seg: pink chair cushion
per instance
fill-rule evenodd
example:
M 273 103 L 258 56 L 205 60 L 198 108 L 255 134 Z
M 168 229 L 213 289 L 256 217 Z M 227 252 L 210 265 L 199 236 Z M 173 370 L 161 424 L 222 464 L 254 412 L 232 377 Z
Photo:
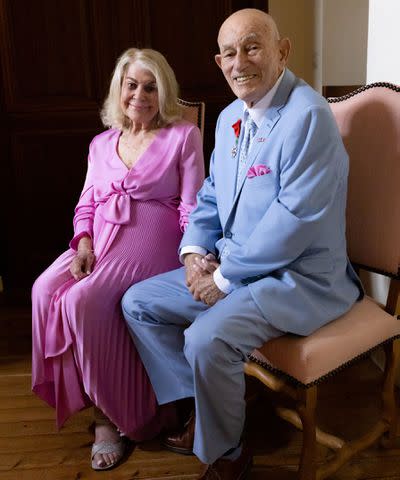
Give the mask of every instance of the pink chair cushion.
M 370 297 L 366 297 L 361 301 L 356 303 L 349 312 L 319 329 L 310 336 L 304 337 L 288 334 L 265 343 L 260 349 L 254 351 L 252 355 L 261 361 L 289 375 L 305 385 L 309 384 L 318 380 L 339 368 L 360 355 L 365 353 L 389 339 L 400 335 L 400 321 L 385 312 Z

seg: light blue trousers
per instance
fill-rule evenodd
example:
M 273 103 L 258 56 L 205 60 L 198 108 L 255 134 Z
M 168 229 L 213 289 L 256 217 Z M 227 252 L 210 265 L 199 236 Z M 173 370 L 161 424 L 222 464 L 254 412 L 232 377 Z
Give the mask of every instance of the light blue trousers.
M 123 312 L 134 341 L 148 374 L 160 404 L 192 396 L 195 398 L 196 414 L 194 452 L 203 463 L 212 463 L 230 449 L 239 445 L 245 419 L 245 383 L 243 365 L 247 355 L 267 340 L 283 334 L 268 323 L 256 305 L 247 286 L 240 287 L 211 307 L 194 300 L 186 285 L 184 267 L 177 270 L 156 276 L 136 284 L 127 291 L 122 300 Z

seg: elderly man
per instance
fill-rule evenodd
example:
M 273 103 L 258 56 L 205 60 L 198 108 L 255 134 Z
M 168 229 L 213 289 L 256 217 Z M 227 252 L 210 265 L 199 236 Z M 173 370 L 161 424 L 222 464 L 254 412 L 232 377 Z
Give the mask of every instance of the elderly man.
M 348 158 L 329 107 L 322 97 L 285 67 L 290 48 L 289 39 L 280 39 L 276 25 L 270 16 L 254 8 L 234 12 L 221 26 L 218 38 L 220 52 L 215 58 L 229 85 L 238 98 L 221 113 L 216 128 L 216 142 L 210 165 L 210 173 L 198 195 L 198 204 L 192 215 L 179 250 L 185 268 L 154 277 L 130 288 L 123 299 L 123 310 L 134 340 L 151 380 L 160 404 L 188 397 L 195 397 L 195 414 L 184 433 L 166 439 L 168 447 L 184 453 L 192 450 L 206 465 L 200 479 L 242 479 L 250 468 L 252 459 L 241 438 L 245 417 L 245 385 L 243 365 L 248 354 L 268 340 L 287 332 L 306 335 L 347 311 L 362 294 L 362 288 L 347 259 L 345 235 L 345 213 L 348 165 Z

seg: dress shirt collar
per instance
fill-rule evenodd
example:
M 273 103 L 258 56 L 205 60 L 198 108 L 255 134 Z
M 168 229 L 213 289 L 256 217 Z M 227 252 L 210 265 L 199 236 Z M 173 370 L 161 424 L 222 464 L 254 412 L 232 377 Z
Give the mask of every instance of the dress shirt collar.
M 265 96 L 258 101 L 253 107 L 249 108 L 244 103 L 244 111 L 247 110 L 250 116 L 257 126 L 258 129 L 261 125 L 264 119 L 265 113 L 269 107 L 276 92 L 283 78 L 285 72 L 285 68 L 272 88 L 267 92 Z

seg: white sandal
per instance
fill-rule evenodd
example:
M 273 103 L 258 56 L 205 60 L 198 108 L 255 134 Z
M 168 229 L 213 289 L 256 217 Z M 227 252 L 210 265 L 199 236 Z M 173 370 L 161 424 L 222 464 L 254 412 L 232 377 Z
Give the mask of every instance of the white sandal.
M 91 460 L 91 466 L 93 470 L 107 470 L 113 468 L 119 464 L 125 454 L 126 448 L 125 442 L 121 439 L 120 441 L 116 442 L 103 441 L 92 445 Z M 96 461 L 95 462 L 94 457 L 97 453 L 102 454 L 116 453 L 118 456 L 116 460 L 112 463 L 108 465 L 106 464 L 103 466 L 98 465 Z

